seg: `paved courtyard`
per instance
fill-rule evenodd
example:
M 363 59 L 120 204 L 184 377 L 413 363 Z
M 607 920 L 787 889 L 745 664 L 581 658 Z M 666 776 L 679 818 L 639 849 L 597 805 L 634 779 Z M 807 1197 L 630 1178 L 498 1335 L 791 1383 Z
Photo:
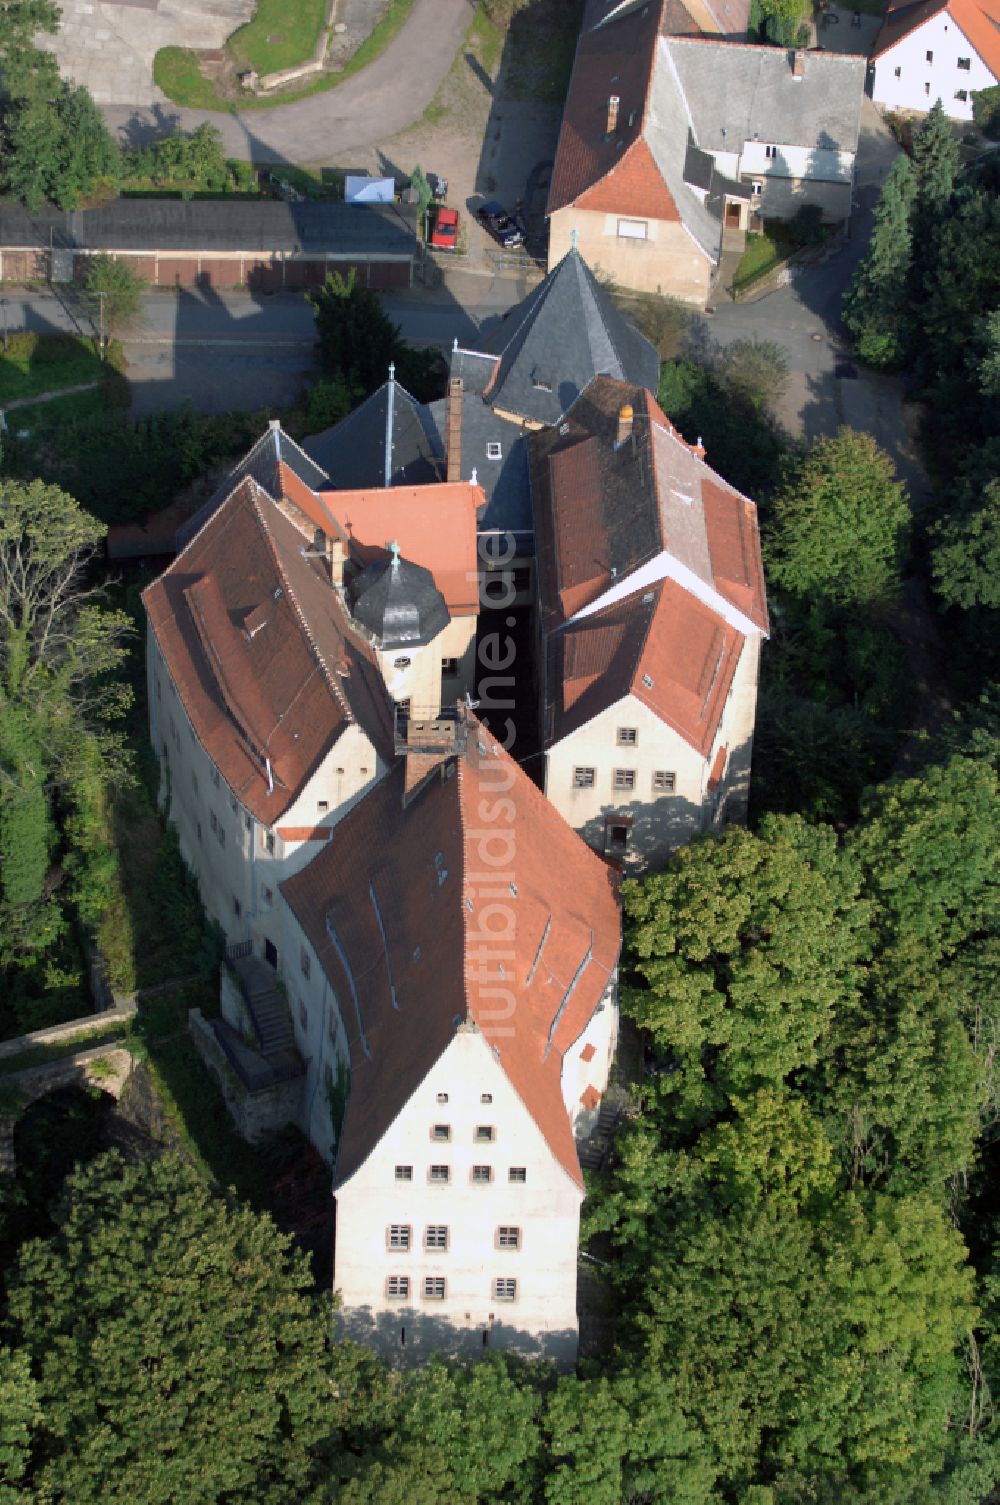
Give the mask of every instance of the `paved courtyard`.
M 88 88 L 97 102 L 141 109 L 168 103 L 165 95 L 152 83 L 153 56 L 162 46 L 177 45 L 195 49 L 220 48 L 232 31 L 252 17 L 256 0 L 60 0 L 63 18 L 57 35 L 39 37 L 39 42 L 54 52 L 64 77 Z

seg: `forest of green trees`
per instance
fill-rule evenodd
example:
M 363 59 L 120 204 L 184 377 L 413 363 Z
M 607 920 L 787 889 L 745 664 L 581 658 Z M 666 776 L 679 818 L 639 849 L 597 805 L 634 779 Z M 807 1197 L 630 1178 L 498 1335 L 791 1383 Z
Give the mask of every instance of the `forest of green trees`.
M 923 454 L 935 486 L 918 513 L 870 437 L 847 430 L 802 449 L 774 430 L 742 371 L 666 361 L 659 396 L 682 430 L 697 423 L 717 467 L 758 496 L 774 633 L 764 653 L 751 825 L 692 841 L 662 872 L 625 884 L 621 1007 L 641 1033 L 649 1066 L 610 1169 L 590 1181 L 583 1225 L 613 1316 L 607 1350 L 558 1380 L 545 1366 L 491 1355 L 472 1368 L 438 1361 L 404 1376 L 334 1334 L 331 1293 L 267 1213 L 210 1176 L 183 1145 L 164 1153 L 94 1153 L 79 1134 L 40 1174 L 38 1205 L 26 1210 L 18 1182 L 0 1179 L 0 1505 L 32 1501 L 425 1505 L 979 1505 L 1000 1480 L 1000 1121 L 997 872 L 1000 843 L 997 553 L 1000 539 L 1000 178 L 988 168 L 961 174 L 948 126 L 935 111 L 886 183 L 873 241 L 844 309 L 860 359 L 906 372 L 924 409 Z M 112 809 L 140 782 L 144 750 L 134 602 L 102 596 L 98 548 L 121 478 L 114 458 L 77 501 L 47 478 L 13 477 L 7 457 L 0 487 L 0 966 L 11 1025 L 57 990 L 71 930 L 94 931 L 123 888 Z M 320 330 L 340 342 L 372 318 L 348 286 L 332 285 L 316 301 Z M 205 942 L 166 835 L 159 884 L 175 892 L 180 951 Z M 923 675 L 900 615 L 912 591 L 923 593 L 935 641 L 933 674 Z M 185 478 L 203 451 L 195 420 L 149 428 Z M 371 374 L 328 363 L 329 402 L 354 401 Z

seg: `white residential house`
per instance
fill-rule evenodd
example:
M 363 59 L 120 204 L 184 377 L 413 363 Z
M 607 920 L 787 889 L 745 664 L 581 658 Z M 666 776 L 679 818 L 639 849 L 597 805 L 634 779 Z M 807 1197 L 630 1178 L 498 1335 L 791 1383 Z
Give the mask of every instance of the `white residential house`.
M 959 121 L 973 120 L 973 93 L 996 85 L 1000 77 L 1000 3 L 996 0 L 911 0 L 911 4 L 891 4 L 872 48 L 868 86 L 875 103 L 888 109 L 927 112 L 939 98 L 946 116 Z

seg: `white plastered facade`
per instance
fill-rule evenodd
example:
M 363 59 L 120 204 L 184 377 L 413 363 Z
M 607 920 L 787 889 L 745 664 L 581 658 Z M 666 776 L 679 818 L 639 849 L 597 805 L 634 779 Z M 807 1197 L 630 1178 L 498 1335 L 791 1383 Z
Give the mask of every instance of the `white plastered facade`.
M 946 115 L 955 120 L 971 121 L 973 117 L 972 92 L 996 85 L 997 78 L 947 11 L 942 11 L 902 38 L 878 57 L 871 66 L 871 93 L 875 103 L 886 108 L 927 112 L 939 97 Z

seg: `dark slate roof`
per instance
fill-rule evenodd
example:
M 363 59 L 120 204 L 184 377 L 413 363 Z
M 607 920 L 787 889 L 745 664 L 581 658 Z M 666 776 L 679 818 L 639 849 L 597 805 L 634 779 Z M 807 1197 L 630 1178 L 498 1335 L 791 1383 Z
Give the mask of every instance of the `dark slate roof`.
M 689 129 L 688 141 L 683 170 L 683 180 L 693 186 L 707 191 L 711 188 L 714 169 L 714 159 L 710 153 L 698 148 Z
M 517 309 L 512 310 L 486 342 L 489 349 L 500 356 L 498 371 L 486 394 L 490 404 L 525 419 L 549 425 L 557 422 L 596 375 L 603 373 L 656 391 L 659 377 L 659 358 L 655 349 L 616 308 L 577 250 L 571 250 Z
M 477 519 L 478 531 L 508 531 L 522 535 L 530 535 L 533 529 L 527 458 L 526 433 L 521 424 L 502 418 L 480 396 L 465 392 L 462 402 L 462 427 L 460 479 L 471 481 L 473 470 L 487 500 Z M 435 428 L 443 453 L 447 429 L 448 398 L 432 403 L 426 411 Z M 487 447 L 491 444 L 500 444 L 500 459 L 488 458 Z
M 353 205 L 337 202 L 296 202 L 122 198 L 97 208 L 64 213 L 48 205 L 33 213 L 13 201 L 0 201 L 0 244 L 7 246 L 49 247 L 50 242 L 58 248 L 145 250 L 263 251 L 356 253 L 367 256 L 410 257 L 415 251 L 415 212 L 403 205 Z
M 329 483 L 326 475 L 281 428 L 277 419 L 273 421 L 247 454 L 229 474 L 223 483 L 202 507 L 177 530 L 176 549 L 182 549 L 228 497 L 241 480 L 249 477 L 272 497 L 282 497 L 285 489 L 279 466 L 283 463 L 312 490 L 326 489 Z
M 449 373 L 452 378 L 462 378 L 465 393 L 483 394 L 493 378 L 498 358 L 492 354 L 460 348 L 456 342 L 449 356 Z
M 430 570 L 399 557 L 397 553 L 389 562 L 375 561 L 348 585 L 347 594 L 354 619 L 374 635 L 382 649 L 426 644 L 448 625 L 450 618 L 445 601 L 435 584 Z
M 426 484 L 444 479 L 444 443 L 425 406 L 419 403 L 397 381 L 386 382 L 342 422 L 304 440 L 303 449 L 329 476 L 328 485 L 337 490 L 361 490 L 385 485 L 385 457 L 387 418 L 391 401 L 392 409 L 392 471 L 389 484 Z

